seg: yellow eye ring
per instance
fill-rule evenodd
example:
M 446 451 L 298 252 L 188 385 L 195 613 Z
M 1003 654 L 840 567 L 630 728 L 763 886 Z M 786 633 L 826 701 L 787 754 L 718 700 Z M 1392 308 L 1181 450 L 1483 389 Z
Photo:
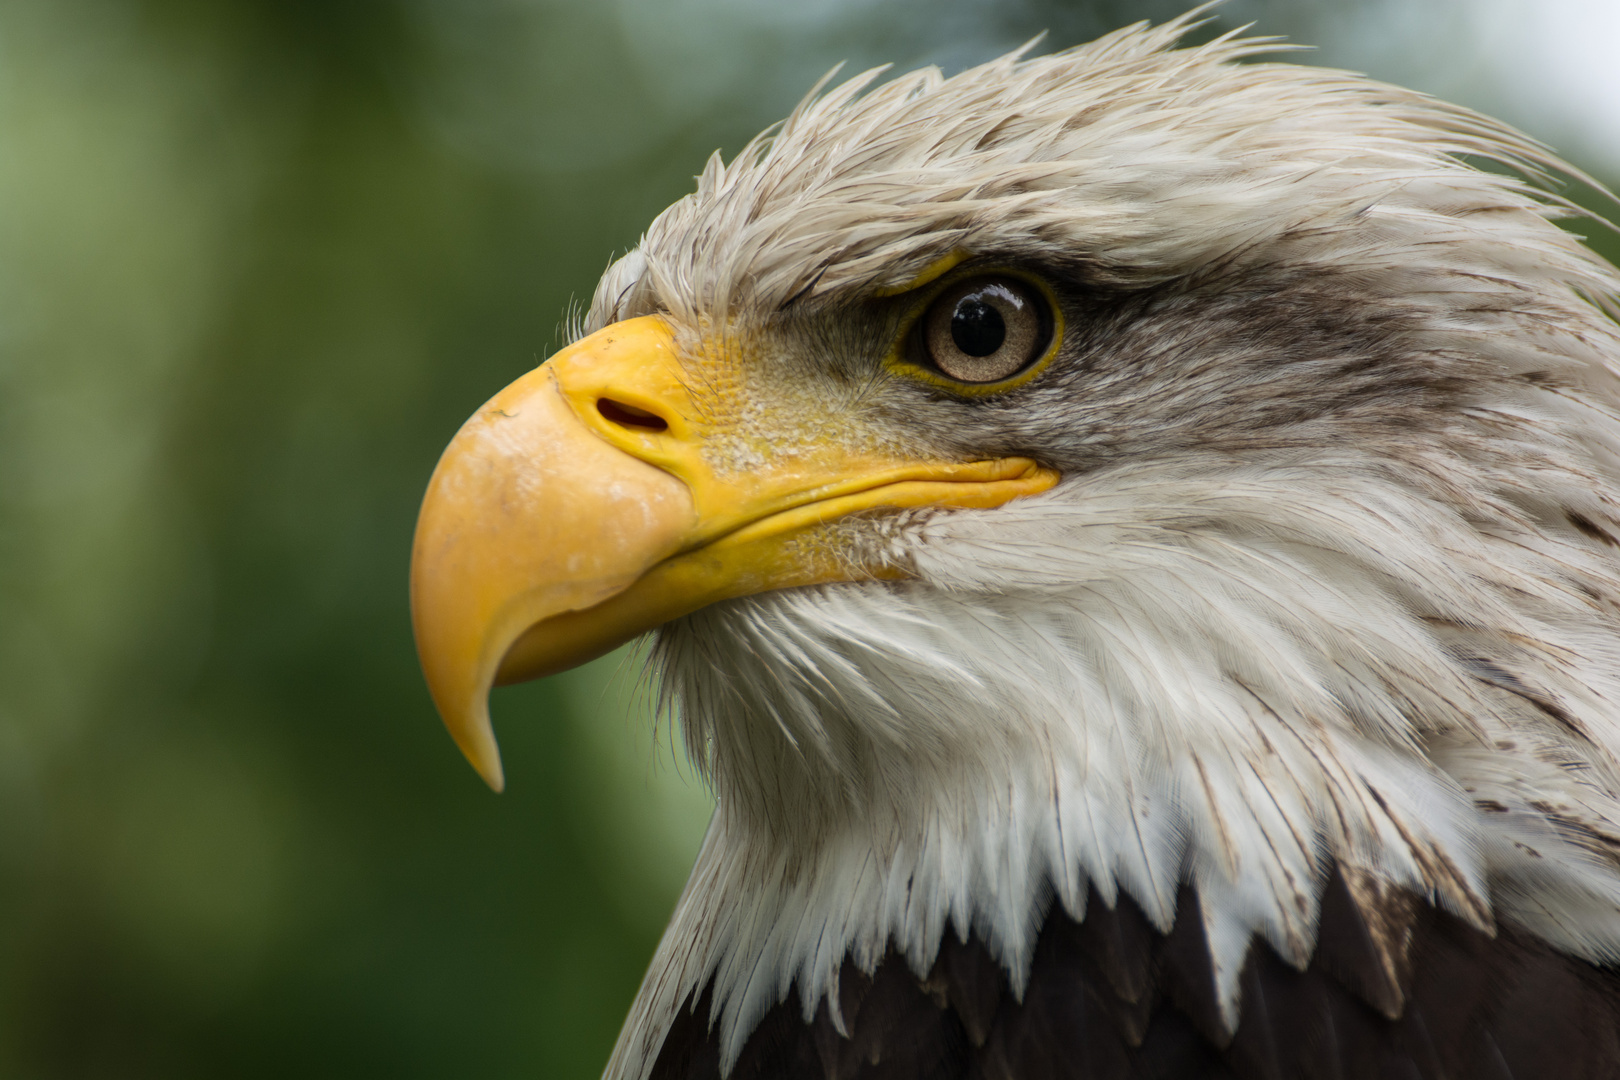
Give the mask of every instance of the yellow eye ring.
M 882 363 L 892 373 L 929 384 L 959 396 L 978 397 L 1004 393 L 1026 384 L 1040 374 L 1060 349 L 1065 328 L 1062 309 L 1050 287 L 1038 277 L 1016 268 L 979 266 L 960 274 L 946 274 L 925 282 L 905 318 L 901 332 Z M 933 311 L 935 303 L 948 293 L 961 294 L 955 302 L 977 303 L 977 295 L 1011 299 L 1001 284 L 1011 281 L 1030 288 L 1044 305 L 1044 317 L 1048 322 L 1049 337 L 1038 356 L 1022 363 L 1008 376 L 979 382 L 953 377 L 936 361 L 932 367 L 918 359 L 929 351 L 920 336 L 931 322 L 937 337 L 946 321 L 960 329 L 960 319 Z M 975 358 L 985 354 L 975 351 L 962 358 L 967 362 L 956 365 L 966 370 L 984 369 Z M 1002 325 L 997 315 L 993 321 L 997 327 Z

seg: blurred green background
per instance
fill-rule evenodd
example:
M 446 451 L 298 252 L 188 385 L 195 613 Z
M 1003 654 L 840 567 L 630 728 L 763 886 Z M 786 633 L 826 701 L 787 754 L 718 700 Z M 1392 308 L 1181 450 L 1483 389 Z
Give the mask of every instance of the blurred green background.
M 499 799 L 484 789 L 442 732 L 416 670 L 407 612 L 406 569 L 416 504 L 441 447 L 477 404 L 555 349 L 564 312 L 719 147 L 732 154 L 834 63 L 966 66 L 1049 29 L 1054 48 L 1183 7 L 1180 2 L 605 0 L 5 0 L 0 5 L 0 1077 L 595 1077 L 689 866 L 712 804 L 634 691 L 634 664 L 620 657 L 494 698 L 510 789 Z M 1220 10 L 1220 28 L 1245 22 L 1330 46 L 1305 60 L 1341 62 L 1491 107 L 1517 100 L 1488 47 L 1505 25 L 1476 5 L 1237 1 Z

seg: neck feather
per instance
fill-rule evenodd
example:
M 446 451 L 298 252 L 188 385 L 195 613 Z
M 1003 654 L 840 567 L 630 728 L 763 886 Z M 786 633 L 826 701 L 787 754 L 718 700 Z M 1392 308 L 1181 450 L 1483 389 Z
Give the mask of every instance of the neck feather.
M 1086 478 L 999 511 L 921 517 L 898 525 L 917 581 L 814 588 L 729 602 L 687 618 L 662 634 L 655 659 L 719 796 L 719 811 L 609 1073 L 642 1076 L 676 1007 L 712 980 L 724 1063 L 731 1062 L 762 1013 L 797 986 L 807 1019 L 824 998 L 836 1009 L 838 972 L 847 956 L 868 971 L 893 944 L 921 977 L 946 933 L 979 935 L 1021 988 L 1041 924 L 1054 904 L 1081 920 L 1090 888 L 1111 906 L 1123 891 L 1166 933 L 1183 883 L 1196 891 L 1224 1022 L 1236 1027 L 1242 961 L 1256 936 L 1301 969 L 1313 953 L 1322 886 L 1335 863 L 1375 884 L 1411 890 L 1484 929 L 1508 916 L 1567 951 L 1599 960 L 1620 957 L 1620 877 L 1590 835 L 1615 814 L 1612 758 L 1578 727 L 1603 731 L 1614 678 L 1586 659 L 1597 620 L 1574 575 L 1604 570 L 1581 546 L 1541 534 L 1493 536 L 1380 478 L 1336 463 L 1215 479 L 1124 471 Z

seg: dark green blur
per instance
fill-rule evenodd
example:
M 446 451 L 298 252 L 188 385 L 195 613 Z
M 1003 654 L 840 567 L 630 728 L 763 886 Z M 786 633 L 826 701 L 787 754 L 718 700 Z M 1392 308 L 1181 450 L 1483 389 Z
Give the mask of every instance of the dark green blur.
M 510 789 L 488 793 L 442 732 L 415 668 L 405 571 L 416 505 L 440 449 L 476 405 L 556 348 L 565 311 L 718 148 L 732 154 L 835 62 L 963 65 L 988 58 L 1049 27 L 1051 46 L 1070 45 L 1140 17 L 1174 15 L 1181 3 L 910 2 L 686 0 L 7 0 L 0 8 L 0 1078 L 591 1077 L 598 1075 L 701 836 L 708 798 L 636 695 L 608 688 L 615 661 L 494 698 Z M 1321 4 L 1257 2 L 1224 8 L 1222 28 L 1259 15 L 1262 29 L 1307 35 Z

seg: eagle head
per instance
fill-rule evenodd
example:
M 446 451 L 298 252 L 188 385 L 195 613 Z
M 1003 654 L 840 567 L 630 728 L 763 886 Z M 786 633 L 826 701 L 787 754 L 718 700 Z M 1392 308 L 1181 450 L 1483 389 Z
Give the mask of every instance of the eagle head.
M 839 979 L 896 955 L 922 979 L 951 939 L 979 941 L 1018 995 L 1052 912 L 1083 923 L 1089 905 L 1134 904 L 1157 935 L 1189 919 L 1203 936 L 1219 1025 L 1242 1022 L 1242 971 L 1256 941 L 1302 972 L 1316 954 L 1327 882 L 1336 874 L 1370 925 L 1422 904 L 1488 936 L 1507 924 L 1584 963 L 1620 959 L 1620 335 L 1607 311 L 1620 287 L 1614 270 L 1553 222 L 1576 211 L 1540 183 L 1562 164 L 1531 140 L 1474 113 L 1344 73 L 1255 60 L 1268 43 L 1232 37 L 1176 49 L 1188 19 L 1037 58 L 1016 53 L 945 79 L 937 69 L 823 86 L 728 163 L 719 157 L 603 277 L 574 343 L 493 398 L 458 433 L 433 476 L 418 528 L 411 583 L 418 641 L 431 692 L 459 745 L 493 787 L 502 779 L 484 698 L 491 685 L 560 671 L 648 631 L 658 686 L 719 803 L 696 867 L 627 1026 L 609 1075 L 646 1076 L 676 1015 L 704 993 L 724 1072 L 769 1010 L 785 1002 L 844 1031 Z M 1378 955 L 1397 972 L 1404 938 L 1390 933 Z M 1401 1014 L 1399 980 L 1378 1008 Z

